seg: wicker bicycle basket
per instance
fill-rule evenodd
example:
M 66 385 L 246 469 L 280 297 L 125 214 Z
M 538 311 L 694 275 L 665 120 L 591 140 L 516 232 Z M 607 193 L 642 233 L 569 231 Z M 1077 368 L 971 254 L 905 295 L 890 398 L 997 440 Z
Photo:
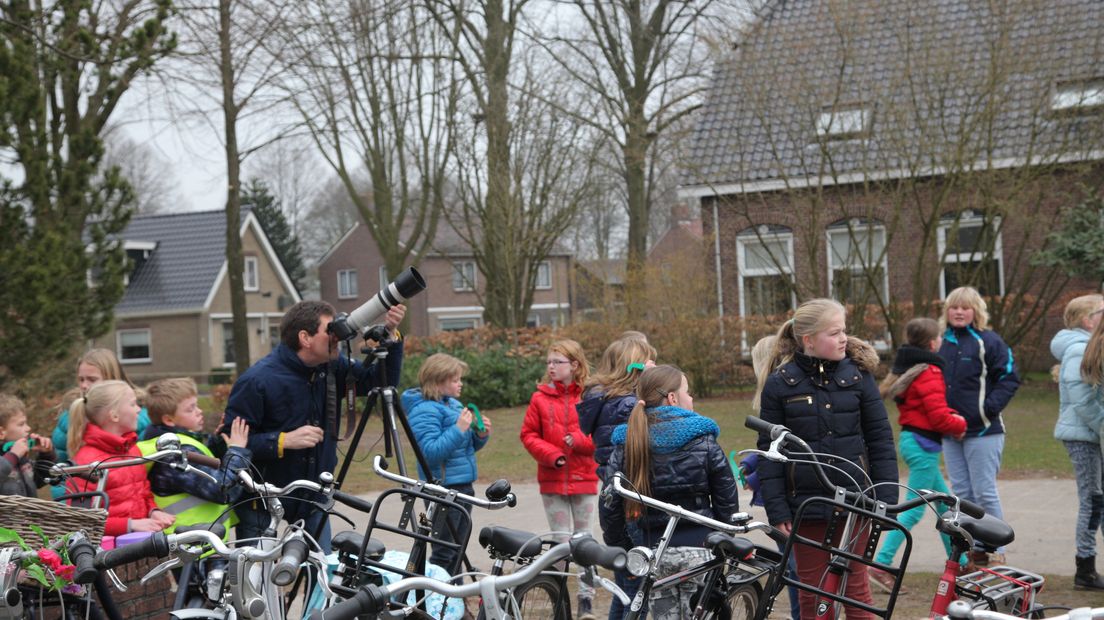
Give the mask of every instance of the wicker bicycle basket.
M 34 498 L 10 495 L 0 495 L 0 527 L 14 530 L 31 546 L 36 547 L 40 537 L 30 526 L 35 525 L 52 540 L 63 536 L 68 533 L 82 530 L 93 544 L 99 545 L 103 536 L 107 514 L 106 510 L 75 507 L 57 502 Z

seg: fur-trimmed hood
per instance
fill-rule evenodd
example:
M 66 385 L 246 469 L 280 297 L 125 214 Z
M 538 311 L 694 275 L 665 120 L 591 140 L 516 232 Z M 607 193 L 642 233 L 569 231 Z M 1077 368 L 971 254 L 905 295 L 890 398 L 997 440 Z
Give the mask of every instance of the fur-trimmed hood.
M 917 377 L 923 372 L 929 368 L 929 364 L 922 363 L 911 366 L 904 374 L 899 376 L 887 387 L 883 388 L 882 393 L 883 399 L 896 399 L 903 394 Z
M 869 373 L 874 374 L 878 368 L 880 361 L 879 357 L 875 349 L 868 343 L 856 337 L 849 336 L 846 350 L 846 354 L 858 365 L 860 369 Z

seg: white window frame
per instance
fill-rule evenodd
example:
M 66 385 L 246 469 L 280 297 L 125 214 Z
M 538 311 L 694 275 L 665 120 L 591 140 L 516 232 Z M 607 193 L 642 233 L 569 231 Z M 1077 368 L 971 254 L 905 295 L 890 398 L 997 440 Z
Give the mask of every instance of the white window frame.
M 536 273 L 535 286 L 536 290 L 548 290 L 552 289 L 552 267 L 550 261 L 543 261 L 538 264 Z M 546 281 L 542 282 L 542 272 L 544 275 Z
M 153 359 L 152 350 L 152 333 L 150 328 L 137 328 L 135 329 L 121 329 L 116 331 L 116 354 L 121 364 L 151 363 Z M 124 356 L 123 349 L 123 339 L 124 335 L 139 333 L 144 333 L 146 337 L 146 346 L 148 350 L 148 355 L 144 358 L 128 358 Z
M 940 261 L 940 272 L 939 276 L 940 298 L 945 299 L 948 292 L 946 288 L 946 273 L 945 264 L 950 263 L 981 261 L 985 259 L 984 253 L 976 252 L 963 252 L 944 255 L 947 246 L 946 241 L 947 234 L 955 224 L 955 218 L 940 222 L 937 232 L 937 257 Z M 996 262 L 999 291 L 997 296 L 1003 296 L 1005 289 L 1005 279 L 1003 271 L 1003 236 L 1000 226 L 1001 221 L 1000 217 L 996 217 L 989 223 L 994 229 L 996 236 L 993 247 L 993 258 Z M 957 227 L 960 229 L 964 227 L 981 226 L 985 224 L 984 218 L 971 212 L 962 214 L 957 220 Z
M 766 226 L 759 226 L 759 235 L 747 234 L 738 234 L 736 238 L 739 304 L 741 317 L 747 317 L 744 281 L 746 277 L 788 275 L 792 281 L 794 256 L 793 237 L 792 231 L 786 232 L 778 231 L 770 232 Z M 782 241 L 785 245 L 787 256 L 787 264 L 781 268 L 776 264 L 766 268 L 748 268 L 745 259 L 745 247 L 752 244 L 762 245 L 774 241 Z M 796 308 L 796 296 L 791 289 L 790 302 L 791 309 Z
M 821 138 L 832 139 L 848 139 L 862 137 L 870 133 L 873 119 L 873 111 L 869 106 L 855 105 L 834 108 L 825 108 L 818 115 L 815 124 L 816 135 Z
M 337 271 L 337 295 L 338 299 L 354 299 L 358 297 L 357 269 L 342 269 Z
M 864 232 L 871 235 L 881 233 L 883 250 L 882 250 L 879 263 L 875 266 L 870 263 L 880 257 L 861 257 L 868 262 L 850 267 L 852 274 L 864 274 L 865 270 L 872 266 L 879 267 L 883 270 L 883 293 L 888 296 L 889 292 L 889 286 L 886 241 L 886 229 L 883 224 L 852 220 L 842 225 L 826 228 L 827 271 L 829 292 L 830 297 L 836 300 L 836 293 L 834 289 L 834 272 L 847 265 L 836 265 L 832 241 L 834 235 L 844 235 L 851 237 L 853 233 Z M 865 252 L 865 247 L 861 251 Z
M 448 330 L 444 329 L 443 324 L 446 321 L 471 321 L 471 327 L 461 329 L 475 329 L 480 327 L 482 323 L 482 315 L 455 315 L 453 316 L 443 316 L 437 317 L 437 327 L 439 332 L 452 331 L 462 331 L 460 330 Z
M 1104 77 L 1095 77 L 1095 78 L 1065 81 L 1056 83 L 1051 94 L 1050 111 L 1060 113 L 1097 110 L 1104 107 Z
M 383 290 L 390 282 L 388 278 L 386 265 L 381 265 L 378 270 L 379 282 L 379 289 Z
M 477 280 L 477 270 L 474 261 L 454 261 L 452 264 L 452 286 L 454 292 L 470 292 L 476 290 Z M 459 288 L 457 285 L 457 276 L 458 272 L 461 280 Z M 470 270 L 471 274 L 470 280 L 465 272 Z M 467 280 L 466 284 L 463 280 Z
M 245 256 L 243 259 L 243 289 L 248 292 L 254 292 L 260 290 L 259 275 L 259 259 L 255 256 Z
M 226 362 L 228 350 L 232 352 L 233 342 L 233 320 L 223 320 L 221 323 L 221 344 L 223 349 L 222 354 L 222 361 L 221 366 L 225 368 L 231 368 L 237 365 L 235 361 Z M 227 331 L 228 329 L 231 337 L 230 340 L 231 349 L 227 349 L 227 339 L 226 337 Z

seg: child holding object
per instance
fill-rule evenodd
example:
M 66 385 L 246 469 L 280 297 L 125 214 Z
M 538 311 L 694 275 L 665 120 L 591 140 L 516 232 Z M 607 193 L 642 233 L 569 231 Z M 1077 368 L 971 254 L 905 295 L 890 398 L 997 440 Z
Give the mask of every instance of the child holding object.
M 553 342 L 547 355 L 545 375 L 532 396 L 520 433 L 522 443 L 537 462 L 541 496 L 550 529 L 555 532 L 590 531 L 596 503 L 597 483 L 596 465 L 593 459 L 594 445 L 590 437 L 581 432 L 575 406 L 589 374 L 588 364 L 582 347 L 572 339 Z M 580 581 L 577 599 L 578 618 L 592 617 L 593 588 Z
M 37 490 L 45 485 L 45 477 L 55 457 L 50 438 L 32 433 L 23 402 L 14 396 L 0 394 L 0 495 L 15 495 L 27 497 L 37 497 Z
M 463 384 L 463 375 L 469 370 L 466 363 L 448 354 L 436 353 L 426 359 L 418 373 L 419 388 L 407 389 L 402 396 L 402 402 L 412 431 L 430 469 L 428 473 L 419 465 L 419 476 L 424 480 L 439 479 L 442 485 L 468 495 L 474 495 L 473 484 L 477 477 L 475 453 L 486 445 L 492 426 L 489 417 L 482 416 L 484 430 L 479 432 L 473 424 L 474 413 L 459 402 Z M 471 521 L 449 508 L 446 519 L 449 526 L 436 533 L 438 539 L 454 542 L 467 539 Z M 433 545 L 430 561 L 454 574 L 459 564 L 459 555 L 455 550 L 439 545 Z
M 966 420 L 947 405 L 943 372 L 944 360 L 937 352 L 943 342 L 938 321 L 922 317 L 913 319 L 905 327 L 907 343 L 899 348 L 890 373 L 883 382 L 881 388 L 883 398 L 894 400 L 898 406 L 901 429 L 899 440 L 900 451 L 909 469 L 907 500 L 917 496 L 911 489 L 924 489 L 946 493 L 950 492 L 940 469 L 940 457 L 944 435 L 961 439 L 966 430 Z M 891 530 L 885 537 L 875 560 L 882 564 L 890 565 L 905 537 L 901 530 Z M 871 582 L 888 593 L 896 580 L 887 572 L 872 567 L 868 570 Z M 923 517 L 926 507 L 920 506 L 898 515 L 897 520 L 910 531 Z M 951 554 L 950 539 L 944 535 L 943 542 L 947 554 Z M 902 586 L 900 592 L 908 591 Z

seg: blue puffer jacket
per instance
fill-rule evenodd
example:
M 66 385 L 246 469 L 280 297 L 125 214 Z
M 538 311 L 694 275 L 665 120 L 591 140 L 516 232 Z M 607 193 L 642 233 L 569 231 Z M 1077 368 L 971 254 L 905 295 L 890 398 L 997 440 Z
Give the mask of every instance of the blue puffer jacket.
M 313 367 L 307 366 L 294 351 L 281 343 L 268 355 L 260 360 L 239 377 L 232 388 L 223 422 L 223 428 L 229 428 L 236 417 L 244 418 L 250 427 L 248 446 L 253 455 L 253 462 L 266 482 L 281 486 L 298 479 L 317 480 L 321 472 L 334 472 L 337 464 L 337 441 L 340 433 L 341 401 L 345 394 L 345 379 L 351 363 L 344 357 Z M 294 450 L 285 449 L 281 458 L 279 451 L 279 435 L 308 424 L 319 426 L 326 430 L 323 441 L 310 448 Z M 337 434 L 326 428 L 327 375 L 330 371 L 336 373 L 338 408 Z M 365 395 L 375 384 L 375 364 L 367 368 L 358 361 L 353 361 L 352 370 L 358 395 Z M 387 360 L 387 375 L 393 386 L 401 373 L 403 345 L 401 341 L 390 345 Z M 312 506 L 300 501 L 284 502 L 288 522 L 305 516 Z M 305 491 L 301 496 L 310 497 Z
M 1004 433 L 1001 414 L 1019 387 L 1020 381 L 1015 369 L 1012 351 L 996 333 L 990 330 L 979 331 L 970 325 L 964 328 L 947 327 L 939 353 L 946 361 L 944 376 L 947 386 L 947 404 L 967 420 L 966 438 Z
M 1086 383 L 1081 375 L 1081 365 L 1085 349 L 1091 334 L 1081 328 L 1060 330 L 1051 341 L 1050 348 L 1051 352 L 1060 363 L 1059 383 L 1060 391 L 1059 415 L 1054 432 L 1055 439 L 1067 441 L 1100 442 L 1099 434 L 1104 424 L 1104 408 L 1099 389 Z
M 717 430 L 713 421 L 695 413 L 673 407 L 656 408 L 659 420 L 651 426 L 651 497 L 667 503 L 677 504 L 691 511 L 726 523 L 739 509 L 737 485 L 726 455 L 716 442 Z M 600 503 L 599 516 L 605 543 L 627 549 L 634 545 L 656 546 L 670 518 L 664 512 L 648 509 L 633 529 L 627 527 L 623 498 L 612 493 L 608 500 Z M 670 544 L 677 546 L 700 546 L 711 530 L 684 520 L 679 522 Z M 620 425 L 614 437 L 614 445 L 609 464 L 610 472 L 621 471 L 624 461 L 625 425 Z M 690 428 L 684 434 L 665 450 L 661 444 L 665 426 Z M 664 410 L 675 413 L 669 420 L 665 415 Z
M 424 398 L 419 388 L 411 388 L 402 393 L 402 404 L 415 437 L 431 470 L 428 476 L 419 463 L 419 476 L 424 480 L 436 479 L 447 485 L 470 484 L 477 479 L 477 469 L 475 453 L 485 445 L 490 436 L 478 437 L 472 424 L 466 432 L 461 432 L 456 423 L 464 406 L 454 398 L 446 397 L 442 400 L 431 400 Z
M 867 346 L 868 351 L 861 356 L 862 367 L 849 356 L 838 362 L 821 361 L 798 353 L 795 359 L 777 369 L 767 379 L 761 398 L 760 417 L 766 422 L 784 425 L 808 443 L 814 452 L 833 456 L 821 457 L 822 462 L 838 467 L 862 484 L 868 474 L 874 483 L 899 481 L 895 445 L 886 410 L 872 372 L 877 364 L 877 354 Z M 762 496 L 769 521 L 772 525 L 791 522 L 801 504 L 809 498 L 828 496 L 810 466 L 792 462 L 784 464 L 761 458 L 757 468 Z M 883 483 L 875 488 L 876 498 L 890 505 L 898 500 L 898 487 Z M 805 519 L 828 520 L 826 505 L 822 504 L 805 511 Z M 854 486 L 843 473 L 829 469 L 828 474 L 834 483 L 854 490 Z M 770 439 L 760 435 L 757 448 L 764 451 L 769 447 Z
M 594 458 L 598 464 L 597 475 L 604 485 L 611 471 L 608 465 L 613 448 L 611 438 L 614 428 L 626 423 L 638 399 L 633 393 L 607 399 L 599 388 L 593 386 L 584 393 L 580 402 L 576 404 L 576 410 L 579 416 L 580 430 L 591 437 L 595 447 Z

